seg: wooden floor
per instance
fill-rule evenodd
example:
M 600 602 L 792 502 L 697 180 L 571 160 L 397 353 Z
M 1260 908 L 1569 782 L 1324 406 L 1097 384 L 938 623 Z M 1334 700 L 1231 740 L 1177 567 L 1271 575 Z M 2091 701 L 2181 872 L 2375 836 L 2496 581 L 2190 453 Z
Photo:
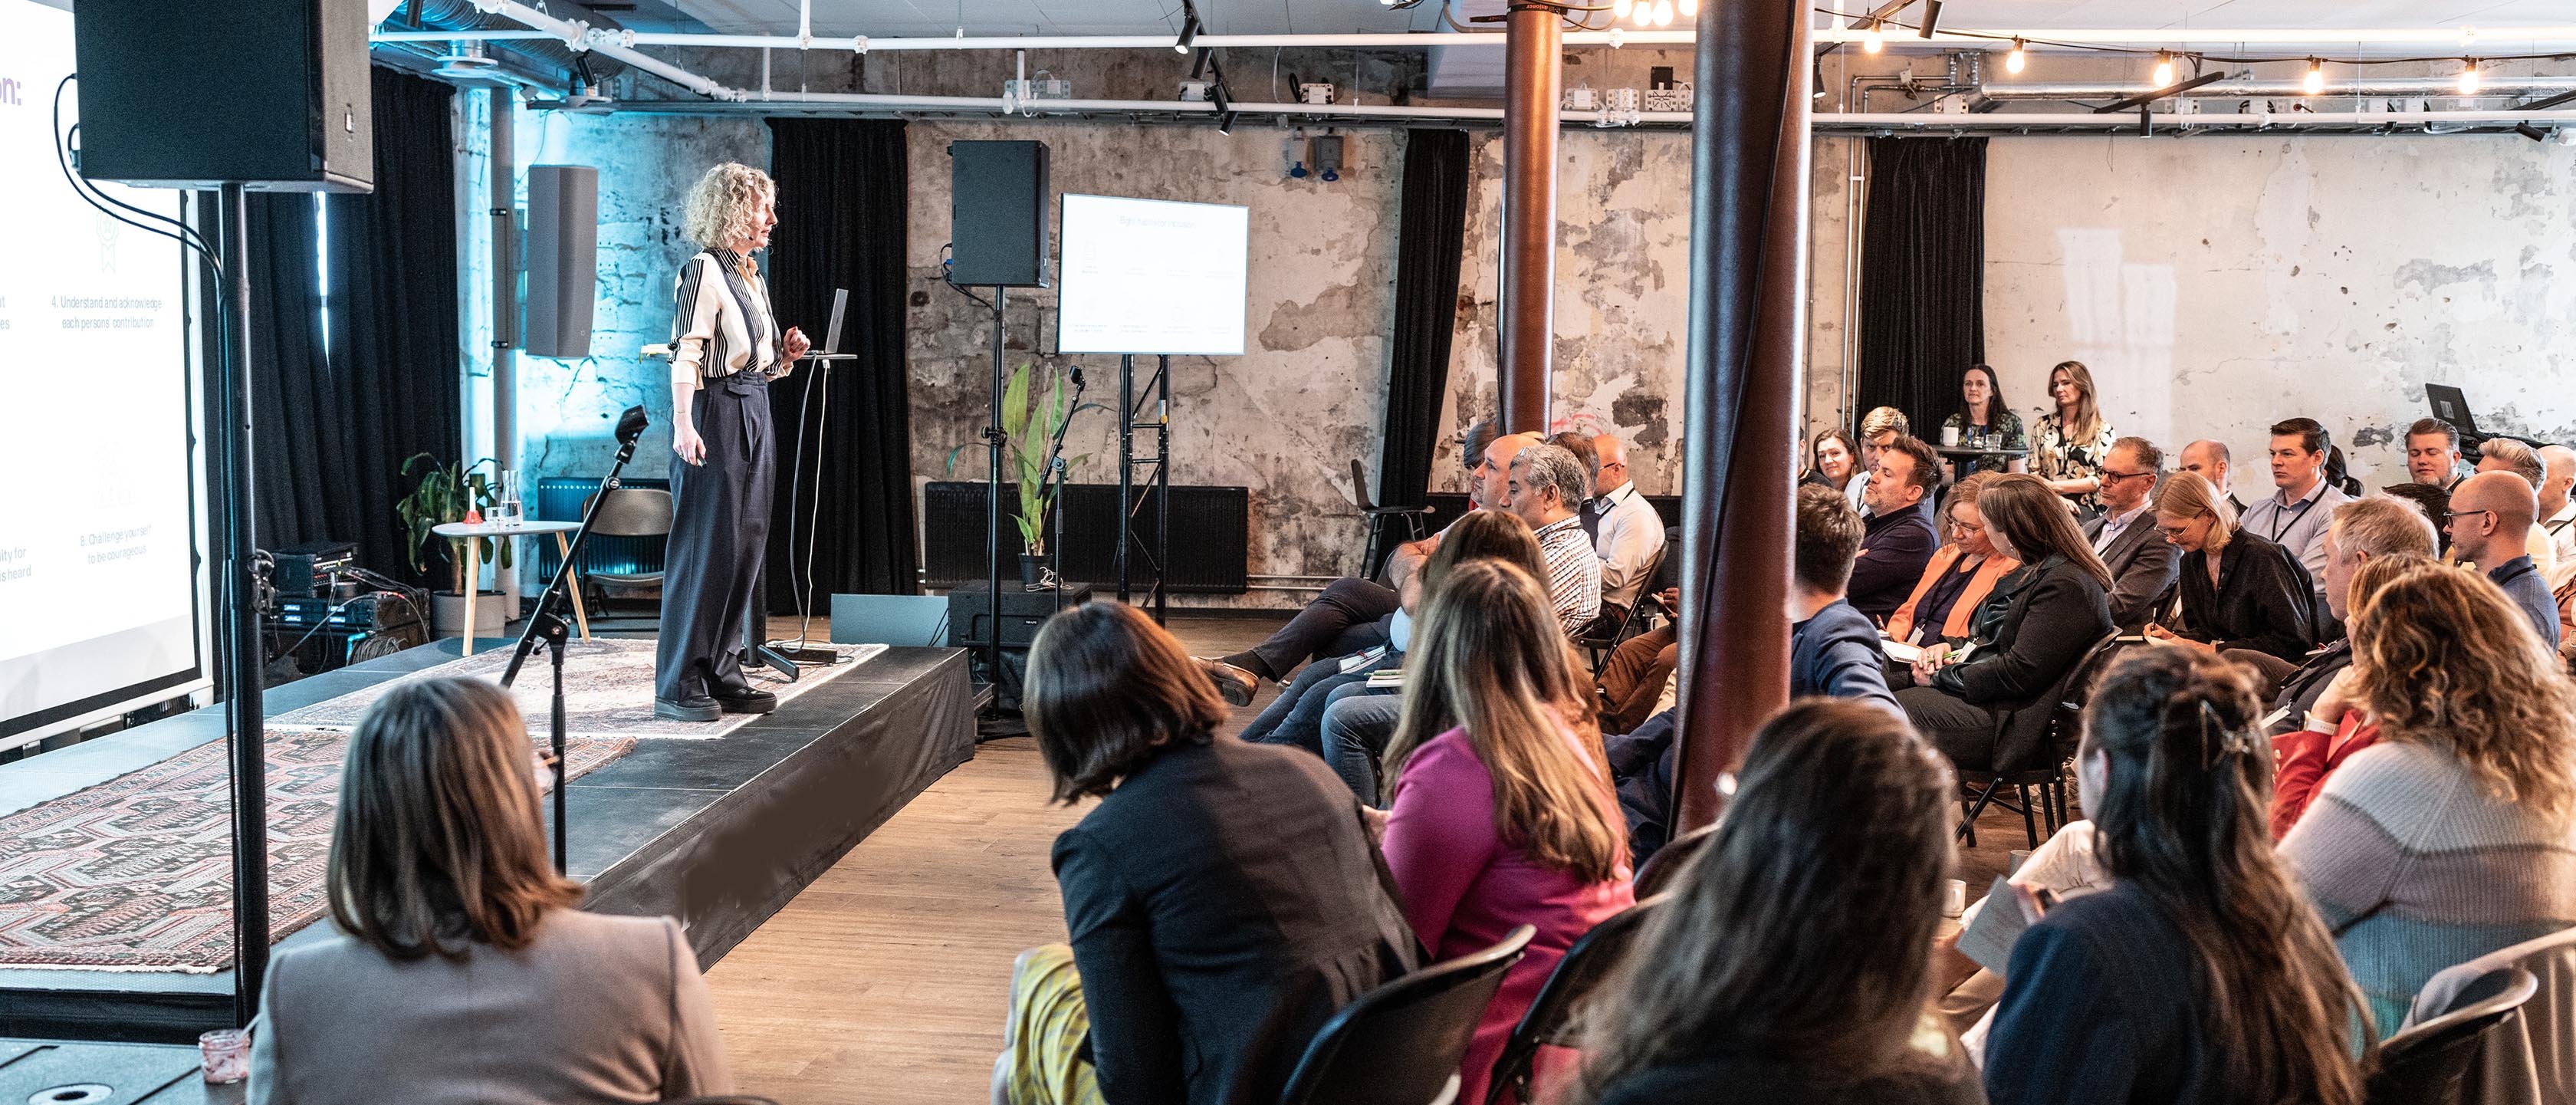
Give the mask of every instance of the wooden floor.
M 1047 802 L 1047 775 L 1031 739 L 991 741 L 868 838 L 707 974 L 737 1080 L 743 1090 L 791 1104 L 951 1105 L 984 1101 L 993 1058 L 1000 1046 L 1011 961 L 1023 948 L 1065 938 L 1060 906 L 1048 862 L 1053 837 L 1083 812 Z M 1961 872 L 1975 897 L 2004 867 L 2008 850 L 2026 846 L 2019 816 L 1990 811 L 1979 823 L 1979 849 L 1961 851 Z M 1197 655 L 1216 655 L 1243 648 L 1275 628 L 1277 621 L 1234 618 L 1174 619 L 1172 627 Z M 1234 713 L 1239 727 L 1273 691 Z

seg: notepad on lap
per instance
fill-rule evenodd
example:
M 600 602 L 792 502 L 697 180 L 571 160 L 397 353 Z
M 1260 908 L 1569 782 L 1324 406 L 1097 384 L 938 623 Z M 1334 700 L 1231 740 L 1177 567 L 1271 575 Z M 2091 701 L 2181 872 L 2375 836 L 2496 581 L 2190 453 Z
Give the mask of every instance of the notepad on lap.
M 1882 644 L 1883 651 L 1888 658 L 1900 664 L 1912 665 L 1920 658 L 1922 651 L 1920 647 L 1891 639 L 1883 639 Z

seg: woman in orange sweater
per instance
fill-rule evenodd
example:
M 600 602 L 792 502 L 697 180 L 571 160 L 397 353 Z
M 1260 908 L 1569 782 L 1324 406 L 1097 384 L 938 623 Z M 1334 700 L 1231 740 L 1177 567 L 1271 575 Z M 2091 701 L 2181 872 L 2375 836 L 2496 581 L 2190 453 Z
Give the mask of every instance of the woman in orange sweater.
M 1932 644 L 1944 638 L 1968 638 L 1974 613 L 2002 576 L 2020 566 L 2019 561 L 2000 555 L 1986 532 L 1976 501 L 1990 474 L 1977 472 L 1953 486 L 1946 507 L 1949 541 L 1934 553 L 1909 599 L 1890 616 L 1885 630 L 1889 638 L 1910 644 Z

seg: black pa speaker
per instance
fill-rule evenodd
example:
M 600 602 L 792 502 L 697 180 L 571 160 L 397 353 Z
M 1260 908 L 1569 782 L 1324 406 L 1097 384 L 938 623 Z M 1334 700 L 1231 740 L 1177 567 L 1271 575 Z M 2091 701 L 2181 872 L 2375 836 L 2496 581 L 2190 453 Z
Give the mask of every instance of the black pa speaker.
M 967 286 L 1047 287 L 1048 242 L 1049 152 L 1044 143 L 1033 141 L 956 141 L 948 147 L 952 162 L 952 222 L 949 282 Z
M 224 0 L 220 3 L 161 0 L 81 0 L 74 10 L 79 99 L 81 174 L 93 180 L 192 189 L 239 183 L 259 190 L 364 192 L 372 190 L 372 135 L 367 13 L 365 0 Z
M 598 176 L 596 167 L 571 165 L 533 165 L 529 177 L 525 352 L 534 356 L 577 359 L 590 356 L 597 288 Z

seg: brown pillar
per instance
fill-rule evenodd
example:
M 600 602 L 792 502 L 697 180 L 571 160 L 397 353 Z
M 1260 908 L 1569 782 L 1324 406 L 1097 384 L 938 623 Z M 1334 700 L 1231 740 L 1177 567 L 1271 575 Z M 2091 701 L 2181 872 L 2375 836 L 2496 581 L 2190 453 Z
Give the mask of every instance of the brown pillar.
M 1702 3 L 1697 35 L 1684 487 L 1680 719 L 1676 781 L 1681 830 L 1708 824 L 1719 811 L 1716 781 L 1740 764 L 1753 732 L 1786 700 L 1789 561 L 1793 532 L 1794 395 L 1803 349 L 1809 138 L 1807 5 L 1791 0 Z
M 1562 13 L 1545 4 L 1515 0 L 1507 19 L 1500 359 L 1498 380 L 1504 432 L 1548 432 L 1552 362 L 1552 307 L 1556 213 L 1556 168 L 1562 72 Z

